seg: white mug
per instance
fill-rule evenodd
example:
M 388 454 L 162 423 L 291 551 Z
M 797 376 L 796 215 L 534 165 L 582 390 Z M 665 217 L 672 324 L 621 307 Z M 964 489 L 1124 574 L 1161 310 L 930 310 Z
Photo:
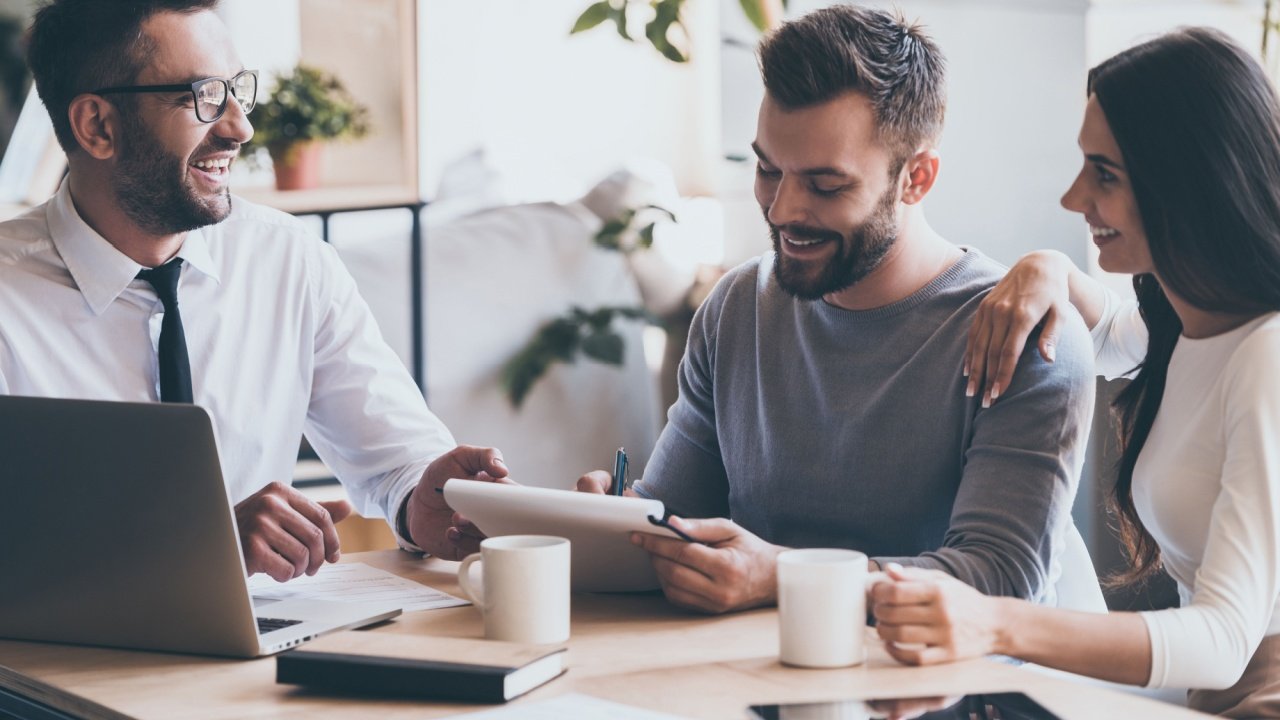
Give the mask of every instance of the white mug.
M 780 552 L 777 561 L 780 655 L 781 663 L 800 667 L 829 668 L 853 666 L 865 661 L 866 591 L 869 586 L 885 577 L 883 573 L 869 573 L 867 556 L 861 552 L 843 549 L 797 549 Z
M 481 551 L 467 557 L 458 568 L 458 580 L 463 594 L 481 610 L 484 618 L 485 637 L 489 639 L 537 644 L 565 642 L 570 636 L 570 541 L 564 538 L 534 535 L 513 535 L 486 539 L 481 542 Z M 478 586 L 472 583 L 471 568 L 479 561 L 482 579 Z

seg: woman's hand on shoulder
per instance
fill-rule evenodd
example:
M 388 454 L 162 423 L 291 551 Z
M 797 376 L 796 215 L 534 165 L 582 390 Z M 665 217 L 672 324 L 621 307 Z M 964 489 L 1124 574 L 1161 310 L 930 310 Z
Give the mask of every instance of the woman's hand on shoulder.
M 1043 321 L 1044 326 L 1039 339 L 1039 351 L 1046 361 L 1053 362 L 1063 314 L 1071 304 L 1069 277 L 1074 266 L 1066 256 L 1056 251 L 1036 251 L 1023 256 L 981 302 L 969 333 L 964 362 L 964 373 L 967 378 L 966 395 L 972 397 L 981 393 L 983 407 L 988 407 L 1009 387 L 1019 358 L 1031 333 Z

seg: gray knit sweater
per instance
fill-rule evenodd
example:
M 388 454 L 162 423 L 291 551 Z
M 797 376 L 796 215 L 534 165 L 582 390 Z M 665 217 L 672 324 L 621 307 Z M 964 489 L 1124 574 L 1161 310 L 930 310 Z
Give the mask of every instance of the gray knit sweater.
M 745 263 L 724 277 L 694 318 L 679 375 L 679 394 L 637 491 L 691 517 L 726 516 L 769 542 L 798 547 L 856 548 L 879 560 L 943 570 L 989 594 L 1044 599 L 1057 574 L 1055 554 L 1063 538 L 1085 449 L 1095 393 L 1091 338 L 1077 316 L 1065 323 L 1053 364 L 1042 361 L 1029 341 L 1011 385 L 990 409 L 981 409 L 977 398 L 965 398 L 962 365 L 966 337 L 978 303 L 1003 274 L 1005 268 L 969 248 L 963 258 L 915 294 L 892 305 L 868 311 L 847 311 L 820 301 L 797 300 L 781 289 L 772 275 L 772 253 Z

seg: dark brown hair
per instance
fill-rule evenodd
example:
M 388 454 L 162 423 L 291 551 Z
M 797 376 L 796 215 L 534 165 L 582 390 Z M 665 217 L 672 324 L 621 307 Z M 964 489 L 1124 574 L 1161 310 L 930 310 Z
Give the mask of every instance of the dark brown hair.
M 1089 91 L 1096 96 L 1122 154 L 1159 279 L 1151 275 L 1135 276 L 1134 285 L 1150 338 L 1147 352 L 1135 379 L 1120 393 L 1114 405 L 1120 416 L 1123 447 L 1112 502 L 1132 565 L 1129 571 L 1112 579 L 1114 584 L 1144 579 L 1160 566 L 1159 548 L 1137 515 L 1133 500 L 1133 471 L 1160 408 L 1169 363 L 1183 327 L 1160 283 L 1195 307 L 1207 311 L 1251 316 L 1280 309 L 1280 102 L 1262 67 L 1223 33 L 1204 28 L 1185 28 L 1142 44 L 1109 59 L 1090 72 Z
M 936 141 L 941 132 L 945 111 L 945 57 L 919 25 L 908 23 L 899 15 L 852 5 L 836 5 L 806 14 L 781 26 L 762 41 L 758 54 L 764 86 L 771 99 L 786 109 L 799 109 L 820 104 L 852 91 L 868 97 L 874 109 L 879 135 L 903 162 L 924 143 Z
M 38 10 L 28 32 L 27 62 L 32 72 L 38 93 L 50 116 L 59 143 L 68 154 L 80 150 L 71 129 L 68 112 L 72 100 L 79 95 L 102 87 L 132 84 L 144 66 L 147 56 L 154 51 L 154 42 L 142 32 L 142 23 L 160 11 L 191 13 L 216 8 L 217 0 L 52 0 Z M 132 108 L 130 95 L 113 96 L 112 102 L 127 110 Z

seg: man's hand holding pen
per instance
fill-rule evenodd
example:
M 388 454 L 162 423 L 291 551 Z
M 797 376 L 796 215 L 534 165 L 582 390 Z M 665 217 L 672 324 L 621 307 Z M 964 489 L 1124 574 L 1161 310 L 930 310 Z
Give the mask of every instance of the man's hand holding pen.
M 644 533 L 633 533 L 631 540 L 651 554 L 653 564 L 668 600 L 677 605 L 709 613 L 719 613 L 768 605 L 776 602 L 776 555 L 786 548 L 770 544 L 727 519 L 688 519 L 672 516 L 667 520 L 671 528 L 692 538 L 694 542 Z M 577 491 L 608 495 L 616 485 L 609 473 L 598 469 L 584 475 L 577 481 Z M 640 496 L 628 487 L 624 495 L 635 497 Z
M 649 552 L 666 596 L 673 604 L 709 613 L 720 613 L 774 604 L 776 600 L 776 557 L 786 548 L 768 543 L 730 520 L 722 518 L 689 519 L 672 516 L 668 521 L 672 527 L 697 541 L 692 543 L 677 539 L 638 533 L 632 535 L 632 541 Z

